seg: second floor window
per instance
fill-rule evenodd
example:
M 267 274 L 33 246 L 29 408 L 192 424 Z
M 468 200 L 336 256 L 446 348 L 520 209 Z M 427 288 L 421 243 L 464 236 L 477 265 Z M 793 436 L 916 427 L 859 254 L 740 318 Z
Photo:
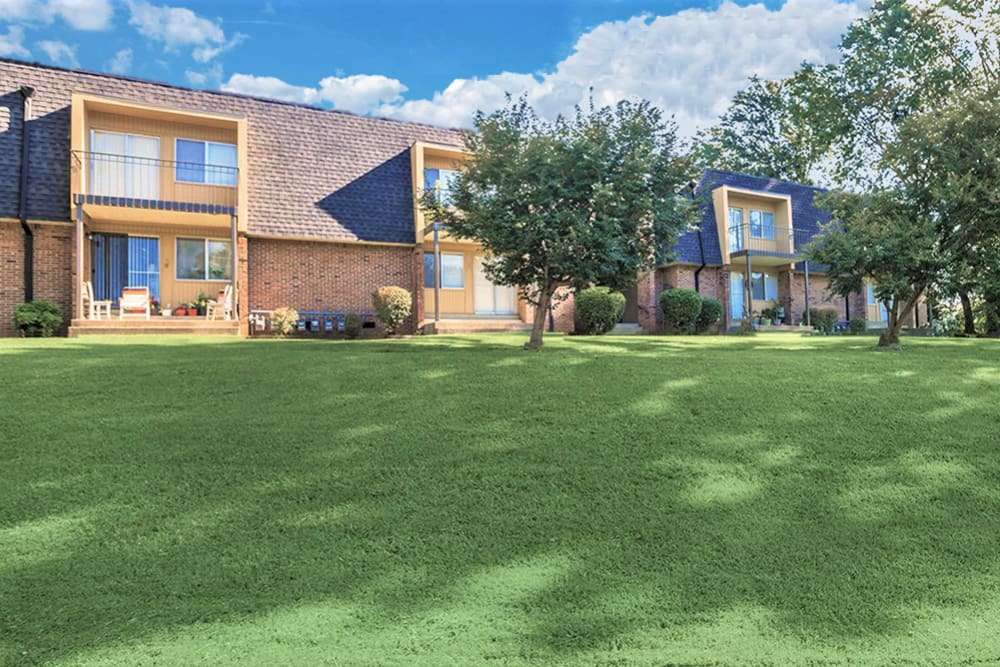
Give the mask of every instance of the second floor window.
M 177 138 L 176 143 L 176 158 L 175 179 L 179 182 L 214 185 L 233 186 L 237 185 L 237 146 L 230 144 Z
M 743 250 L 743 208 L 729 208 L 729 248 L 730 252 L 737 252 Z
M 769 240 L 774 240 L 776 236 L 774 213 L 766 211 L 750 210 L 749 214 L 750 224 L 750 233 L 752 237 Z
M 458 170 L 438 169 L 428 169 L 424 169 L 424 188 L 425 192 L 434 192 L 439 202 L 446 205 L 452 205 L 452 195 L 455 182 L 459 174 Z

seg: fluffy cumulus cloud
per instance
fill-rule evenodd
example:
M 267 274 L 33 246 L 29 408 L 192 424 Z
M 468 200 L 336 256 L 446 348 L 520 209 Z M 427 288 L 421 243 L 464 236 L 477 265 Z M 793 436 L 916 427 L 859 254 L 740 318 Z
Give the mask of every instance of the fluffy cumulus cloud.
M 774 11 L 761 4 L 741 5 L 725 0 L 714 10 L 690 9 L 666 16 L 638 16 L 627 20 L 603 23 L 579 37 L 571 54 L 550 71 L 534 73 L 503 72 L 472 79 L 457 79 L 427 99 L 402 99 L 406 88 L 399 80 L 369 76 L 324 79 L 318 87 L 300 86 L 275 78 L 236 74 L 223 87 L 228 90 L 313 104 L 328 102 L 343 109 L 447 126 L 468 126 L 476 110 L 491 110 L 503 104 L 506 94 L 524 95 L 543 116 L 553 117 L 587 101 L 592 89 L 597 104 L 611 103 L 624 98 L 647 98 L 674 115 L 684 135 L 713 122 L 726 108 L 729 101 L 753 73 L 765 78 L 785 77 L 803 61 L 828 62 L 836 58 L 836 47 L 849 22 L 866 12 L 872 1 L 790 0 Z
M 306 104 L 329 104 L 338 109 L 366 113 L 385 104 L 400 103 L 407 88 L 400 81 L 380 75 L 354 75 L 342 77 L 331 76 L 323 79 L 314 87 L 292 85 L 276 77 L 258 76 L 236 73 L 221 88 L 227 91 Z
M 135 27 L 139 34 L 152 41 L 162 43 L 167 51 L 174 51 L 190 48 L 194 59 L 201 63 L 206 63 L 243 42 L 247 38 L 243 33 L 237 33 L 228 39 L 219 22 L 199 15 L 193 11 L 184 7 L 160 6 L 141 0 L 129 0 L 128 5 L 130 13 L 129 24 Z
M 111 27 L 114 11 L 110 0 L 0 0 L 0 20 L 38 24 L 47 24 L 59 17 L 70 27 L 77 30 L 104 30 Z
M 76 54 L 76 47 L 57 40 L 44 40 L 37 43 L 38 48 L 42 50 L 48 57 L 54 63 L 68 67 L 79 67 L 79 63 Z

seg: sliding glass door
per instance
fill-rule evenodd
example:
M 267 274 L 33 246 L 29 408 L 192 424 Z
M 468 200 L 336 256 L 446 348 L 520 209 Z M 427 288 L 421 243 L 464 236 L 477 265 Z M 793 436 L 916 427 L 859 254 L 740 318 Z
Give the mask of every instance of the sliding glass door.
M 101 300 L 108 299 L 117 302 L 125 286 L 147 286 L 153 297 L 159 299 L 160 291 L 159 256 L 159 238 L 129 236 L 116 234 L 94 233 L 91 240 L 92 277 L 95 299 Z

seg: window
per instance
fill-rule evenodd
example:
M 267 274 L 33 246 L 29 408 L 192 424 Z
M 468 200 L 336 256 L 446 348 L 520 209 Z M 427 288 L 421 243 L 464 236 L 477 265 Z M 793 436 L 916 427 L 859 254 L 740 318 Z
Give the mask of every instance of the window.
M 441 254 L 441 288 L 460 289 L 464 287 L 464 255 Z M 434 288 L 434 253 L 424 253 L 424 288 Z
M 160 145 L 157 137 L 98 131 L 91 132 L 91 195 L 155 199 L 159 198 L 160 172 Z
M 749 214 L 750 224 L 750 233 L 752 237 L 770 240 L 775 240 L 775 228 L 774 213 L 765 211 L 750 210 Z
M 424 189 L 428 192 L 435 192 L 440 203 L 447 205 L 452 205 L 452 193 L 459 174 L 458 170 L 438 169 L 424 169 Z
M 729 208 L 729 246 L 730 252 L 737 252 L 743 249 L 743 208 Z
M 753 300 L 766 300 L 773 301 L 778 299 L 778 293 L 776 277 L 770 274 L 753 272 L 751 286 Z
M 182 139 L 178 138 L 176 142 L 176 156 L 175 181 L 182 182 L 229 186 L 235 186 L 237 182 L 237 150 L 236 145 L 212 142 Z
M 176 278 L 183 280 L 211 280 L 215 281 L 230 280 L 232 276 L 232 250 L 230 241 L 203 239 L 177 238 Z

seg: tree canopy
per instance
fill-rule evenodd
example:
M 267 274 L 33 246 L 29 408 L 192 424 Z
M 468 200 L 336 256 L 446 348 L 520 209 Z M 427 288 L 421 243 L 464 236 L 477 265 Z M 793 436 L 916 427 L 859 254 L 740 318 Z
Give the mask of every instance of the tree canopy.
M 675 193 L 687 177 L 678 155 L 675 127 L 649 102 L 622 101 L 613 107 L 578 109 L 574 115 L 550 121 L 541 120 L 522 97 L 491 113 L 478 113 L 465 141 L 470 158 L 452 187 L 451 205 L 444 205 L 425 194 L 424 205 L 434 219 L 445 223 L 451 236 L 478 242 L 487 254 L 483 270 L 494 283 L 516 287 L 523 298 L 536 307 L 529 348 L 540 348 L 548 310 L 561 287 L 582 288 L 599 284 L 618 290 L 635 283 L 639 273 L 651 268 L 664 247 L 672 247 L 677 235 L 693 216 L 691 201 Z

